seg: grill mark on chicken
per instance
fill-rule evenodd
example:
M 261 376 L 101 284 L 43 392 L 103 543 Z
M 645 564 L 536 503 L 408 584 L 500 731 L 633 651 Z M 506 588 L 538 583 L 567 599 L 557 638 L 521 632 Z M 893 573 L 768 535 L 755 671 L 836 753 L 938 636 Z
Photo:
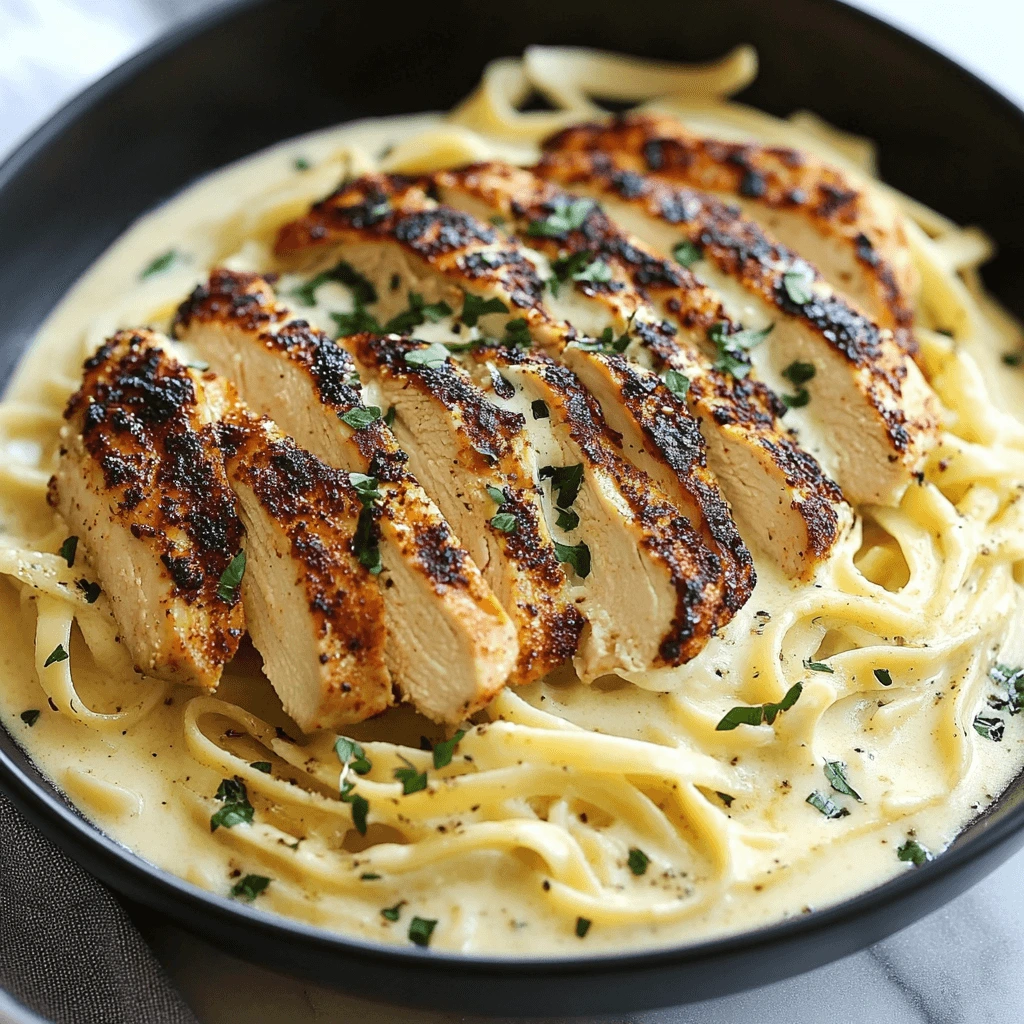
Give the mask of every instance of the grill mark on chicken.
M 163 565 L 169 586 L 158 602 L 167 605 L 168 624 L 176 602 L 202 616 L 202 628 L 191 632 L 173 664 L 139 665 L 142 672 L 214 688 L 223 665 L 233 656 L 243 630 L 243 612 L 236 595 L 226 601 L 217 594 L 221 576 L 241 546 L 242 530 L 235 499 L 226 479 L 211 424 L 203 417 L 197 392 L 204 378 L 166 356 L 152 331 L 119 331 L 85 362 L 82 387 L 69 399 L 64 415 L 68 424 L 62 435 L 61 468 L 49 484 L 48 499 L 73 526 L 89 533 L 92 524 L 74 522 L 78 511 L 66 478 L 75 473 L 90 487 L 90 459 L 100 471 L 103 507 Z M 139 645 L 126 626 L 127 618 L 115 601 L 115 611 L 133 657 Z M 108 593 L 116 592 L 102 580 Z
M 842 172 L 794 149 L 700 138 L 671 118 L 630 113 L 603 124 L 582 124 L 567 128 L 544 142 L 545 151 L 606 151 L 628 159 L 629 169 L 651 173 L 672 182 L 722 194 L 732 194 L 752 205 L 802 215 L 818 233 L 845 246 L 859 267 L 872 303 L 867 312 L 884 326 L 894 329 L 897 341 L 907 352 L 916 349 L 912 334 L 913 308 L 911 298 L 916 288 L 916 275 L 910 259 L 905 233 L 897 217 L 888 214 L 870 195 L 852 185 Z
M 708 596 L 714 592 L 721 573 L 720 558 L 706 547 L 691 524 L 644 473 L 616 454 L 616 443 L 595 400 L 567 367 L 557 364 L 547 356 L 504 348 L 479 356 L 493 359 L 499 367 L 524 367 L 540 375 L 552 391 L 557 394 L 570 436 L 588 463 L 606 473 L 628 505 L 642 532 L 641 546 L 666 567 L 676 594 L 676 609 L 669 631 L 660 639 L 657 663 L 666 666 L 680 665 L 696 656 L 715 632 L 721 611 L 721 602 Z
M 500 531 L 487 515 L 485 528 L 509 565 L 499 562 L 488 577 L 498 594 L 508 590 L 506 607 L 520 635 L 520 653 L 513 683 L 532 682 L 574 655 L 586 620 L 566 595 L 566 577 L 557 559 L 540 511 L 539 494 L 521 459 L 524 418 L 491 402 L 450 359 L 436 368 L 407 364 L 406 353 L 424 348 L 426 343 L 394 336 L 381 337 L 365 334 L 346 340 L 361 366 L 384 382 L 400 385 L 403 390 L 413 389 L 447 410 L 460 442 L 450 453 L 454 474 L 469 472 L 483 493 L 483 481 L 502 491 L 501 514 L 513 517 L 514 528 Z M 443 509 L 453 520 L 458 509 Z M 470 496 L 464 494 L 453 499 L 459 503 Z M 463 478 L 459 491 L 470 486 Z M 411 432 L 417 434 L 417 423 L 411 423 Z M 491 501 L 481 492 L 480 501 Z

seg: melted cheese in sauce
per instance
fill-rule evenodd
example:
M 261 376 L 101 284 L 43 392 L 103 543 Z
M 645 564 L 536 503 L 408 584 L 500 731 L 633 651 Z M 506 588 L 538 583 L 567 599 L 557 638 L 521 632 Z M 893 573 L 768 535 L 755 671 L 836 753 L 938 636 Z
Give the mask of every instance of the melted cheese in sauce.
M 87 354 L 117 327 L 166 326 L 179 300 L 216 265 L 265 271 L 274 230 L 387 148 L 408 169 L 488 156 L 530 159 L 529 142 L 497 143 L 426 115 L 339 127 L 285 143 L 232 165 L 190 187 L 128 229 L 49 316 L 8 390 L 4 415 L 0 608 L 8 629 L 0 649 L 0 722 L 97 826 L 150 861 L 224 897 L 248 873 L 271 878 L 258 907 L 375 941 L 405 943 L 413 916 L 436 921 L 435 948 L 532 956 L 686 942 L 808 913 L 915 868 L 896 855 L 910 837 L 937 855 L 1006 785 L 1024 763 L 1024 718 L 985 705 L 1000 689 L 988 676 L 992 664 L 1024 662 L 1018 579 L 1024 541 L 1019 481 L 1024 479 L 1024 429 L 1000 409 L 1021 401 L 1020 374 L 1000 366 L 999 353 L 1015 346 L 1018 329 L 980 291 L 973 270 L 962 279 L 931 250 L 958 237 L 952 224 L 917 242 L 925 283 L 919 332 L 929 373 L 948 411 L 942 450 L 896 510 L 869 509 L 813 583 L 793 584 L 759 559 L 757 591 L 723 634 L 656 691 L 611 678 L 586 687 L 565 672 L 495 700 L 487 723 L 464 737 L 449 768 L 436 772 L 418 745 L 429 726 L 403 707 L 355 729 L 375 767 L 357 786 L 370 800 L 371 824 L 365 838 L 352 829 L 349 805 L 336 801 L 340 768 L 329 737 L 298 737 L 246 646 L 230 667 L 215 699 L 158 686 L 127 671 L 104 604 L 68 603 L 78 577 L 89 572 L 81 554 L 72 570 L 55 556 L 65 532 L 43 501 L 62 407 Z M 689 112 L 702 128 L 827 147 L 830 136 L 800 137 L 792 126 L 723 103 Z M 210 830 L 218 784 L 236 773 L 245 779 L 256 811 L 255 824 Z M 776 701 L 800 680 L 800 699 L 771 726 L 714 729 L 729 707 Z M 392 778 L 401 754 L 435 778 L 461 779 L 406 798 Z M 333 283 L 320 288 L 310 319 L 331 330 L 330 312 L 352 309 L 347 290 Z M 826 761 L 842 761 L 859 799 L 833 791 L 823 772 Z M 41 662 L 62 637 L 72 655 L 57 679 Z M 971 726 L 978 714 L 1003 720 L 1004 739 L 993 743 Z M 830 820 L 805 800 L 816 791 L 849 813 Z M 141 276 L 155 256 L 174 251 L 166 269 Z M 641 850 L 650 862 L 641 875 L 630 868 L 630 850 Z M 928 329 L 961 322 L 956 343 Z M 593 922 L 584 940 L 576 935 L 579 917 Z M 29 709 L 43 712 L 31 728 L 20 716 Z M 380 912 L 401 903 L 397 922 Z M 831 674 L 807 666 L 828 660 Z M 268 760 L 272 774 L 249 767 Z

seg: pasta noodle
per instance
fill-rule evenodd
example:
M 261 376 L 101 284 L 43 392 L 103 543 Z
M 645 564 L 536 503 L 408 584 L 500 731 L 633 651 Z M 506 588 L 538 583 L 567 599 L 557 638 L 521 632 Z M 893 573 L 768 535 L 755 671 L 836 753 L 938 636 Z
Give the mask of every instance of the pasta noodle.
M 802 111 L 785 121 L 728 101 L 756 74 L 756 54 L 746 46 L 707 66 L 681 67 L 576 49 L 535 47 L 487 66 L 479 88 L 448 116 L 381 121 L 295 139 L 193 186 L 120 239 L 50 318 L 0 407 L 0 606 L 12 625 L 3 641 L 0 719 L 53 777 L 73 766 L 76 800 L 99 825 L 162 866 L 228 896 L 246 875 L 272 879 L 258 905 L 365 937 L 404 943 L 411 915 L 438 921 L 433 944 L 476 952 L 544 952 L 639 945 L 684 941 L 767 923 L 841 898 L 909 868 L 896 851 L 910 839 L 935 854 L 1006 785 L 1024 760 L 1019 718 L 1001 715 L 1002 742 L 994 743 L 975 722 L 999 693 L 997 665 L 1019 663 L 1024 523 L 1024 427 L 1010 412 L 1023 392 L 1001 355 L 1019 350 L 1022 330 L 983 290 L 976 268 L 993 252 L 990 241 L 874 181 L 875 147 Z M 808 149 L 896 199 L 906 218 L 921 284 L 916 332 L 923 366 L 944 407 L 941 441 L 898 508 L 866 507 L 814 581 L 794 583 L 760 562 L 755 595 L 701 655 L 672 674 L 639 686 L 612 677 L 584 687 L 567 669 L 519 690 L 502 692 L 437 763 L 419 734 L 432 728 L 402 708 L 352 730 L 371 766 L 362 774 L 339 759 L 334 735 L 294 736 L 252 653 L 242 650 L 215 696 L 193 694 L 138 675 L 121 645 L 105 595 L 89 598 L 89 565 L 60 554 L 64 528 L 44 503 L 62 412 L 84 356 L 114 329 L 142 324 L 165 328 L 178 301 L 215 264 L 265 270 L 273 232 L 346 175 L 372 168 L 418 172 L 494 157 L 529 162 L 541 137 L 600 111 L 599 100 L 653 103 L 707 133 Z M 806 806 L 807 792 L 830 792 L 821 766 L 843 761 L 853 793 L 833 819 Z M 762 727 L 724 730 L 718 726 L 730 708 L 783 703 L 799 683 L 799 700 Z M 252 813 L 251 826 L 210 828 L 231 795 Z M 138 279 L 150 257 L 172 252 L 169 271 Z M 426 781 L 411 790 L 395 776 L 404 770 Z M 536 92 L 552 110 L 519 109 Z

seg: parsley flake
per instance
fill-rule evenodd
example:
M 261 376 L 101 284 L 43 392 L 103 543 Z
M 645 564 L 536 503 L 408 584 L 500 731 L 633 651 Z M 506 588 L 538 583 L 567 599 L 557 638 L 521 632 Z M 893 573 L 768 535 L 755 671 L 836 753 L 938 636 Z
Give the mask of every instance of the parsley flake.
M 581 939 L 586 936 L 591 926 L 591 921 L 581 916 L 577 918 L 575 928 L 575 934 Z
M 250 764 L 250 767 L 265 774 L 270 774 L 272 771 L 272 766 L 271 762 L 265 761 L 255 761 Z
M 835 803 L 828 797 L 817 791 L 813 791 L 806 799 L 807 803 L 814 807 L 827 818 L 832 819 L 837 819 L 849 815 L 848 809 L 840 806 Z
M 393 426 L 396 416 L 396 407 L 392 404 L 388 409 L 383 418 L 385 424 L 390 428 Z
M 750 707 L 744 706 L 733 707 L 719 722 L 716 727 L 716 731 L 730 731 L 742 724 L 757 726 L 763 722 L 773 726 L 776 717 L 781 713 L 787 711 L 795 705 L 802 691 L 803 684 L 799 682 L 791 687 L 779 702 Z
M 588 547 L 584 542 L 574 546 L 565 545 L 555 541 L 554 546 L 556 556 L 561 563 L 569 563 L 580 578 L 586 578 L 591 573 L 591 555 Z
M 505 503 L 506 499 L 504 491 L 500 488 L 490 485 L 485 485 L 486 491 L 493 501 L 500 507 Z
M 378 481 L 376 477 L 360 473 L 349 473 L 349 479 L 362 506 L 357 522 L 355 534 L 353 538 L 353 551 L 361 564 L 373 575 L 378 575 L 383 569 L 379 548 L 375 534 L 374 505 L 382 496 L 378 488 Z
M 538 399 L 531 402 L 531 409 L 534 420 L 544 419 L 550 417 L 550 412 L 546 403 L 542 400 Z
M 859 793 L 852 788 L 846 777 L 847 765 L 841 761 L 826 761 L 823 770 L 826 778 L 835 792 L 852 797 L 859 802 L 863 802 Z
M 458 730 L 452 737 L 446 740 L 440 741 L 434 745 L 432 753 L 434 768 L 439 769 L 447 766 L 451 763 L 454 752 L 459 743 L 466 734 L 466 730 Z
M 730 808 L 735 798 L 733 795 L 727 794 L 720 791 L 716 791 L 716 795 L 720 798 L 727 808 Z
M 808 304 L 814 299 L 814 293 L 812 287 L 814 280 L 814 273 L 808 268 L 789 270 L 783 276 L 783 288 L 791 301 L 795 304 L 801 306 Z
M 293 161 L 293 168 L 297 171 L 305 171 L 310 169 L 312 165 L 309 160 L 304 157 L 298 156 Z
M 362 310 L 365 306 L 376 302 L 378 297 L 374 285 L 346 261 L 339 261 L 335 266 L 315 275 L 302 285 L 292 290 L 289 295 L 305 306 L 314 306 L 316 302 L 316 292 L 323 285 L 329 282 L 337 282 L 349 288 L 352 294 L 356 310 Z
M 578 496 L 583 480 L 583 463 L 562 467 L 544 466 L 539 471 L 539 478 L 542 480 L 551 478 L 552 489 L 557 507 L 564 509 L 570 508 Z
M 670 369 L 665 373 L 664 382 L 669 391 L 679 400 L 684 400 L 690 388 L 690 379 L 680 372 L 674 369 Z
M 1001 360 L 1003 364 L 1009 367 L 1014 368 L 1021 366 L 1024 362 L 1024 353 L 1018 352 L 1006 352 L 1001 355 Z
M 65 539 L 60 548 L 58 553 L 60 557 L 64 558 L 69 568 L 73 567 L 75 561 L 78 542 L 78 536 L 70 536 Z
M 582 198 L 559 197 L 548 205 L 551 211 L 545 218 L 531 222 L 526 233 L 535 237 L 561 237 L 582 227 L 588 216 L 596 205 L 593 200 Z
M 422 947 L 428 946 L 430 942 L 432 934 L 438 922 L 436 919 L 426 919 L 418 917 L 413 917 L 408 930 L 408 938 L 415 944 Z
M 649 865 L 649 858 L 641 849 L 633 847 L 629 850 L 628 857 L 628 865 L 632 874 L 636 876 L 641 876 L 645 874 Z
M 358 793 L 353 792 L 355 783 L 347 782 L 342 788 L 340 801 L 351 804 L 353 824 L 360 834 L 365 835 L 367 831 L 367 817 L 369 809 L 369 801 Z
M 999 743 L 1003 739 L 1005 725 L 1002 719 L 997 717 L 987 717 L 979 715 L 974 718 L 973 724 L 974 728 L 978 734 L 985 738 Z
M 269 877 L 249 874 L 236 883 L 231 890 L 231 897 L 253 901 L 266 890 L 271 881 Z
M 381 910 L 381 915 L 387 920 L 391 922 L 397 922 L 400 917 L 401 908 L 406 904 L 407 900 L 401 900 L 393 906 Z
M 511 533 L 516 531 L 518 526 L 518 521 L 513 513 L 498 513 L 490 520 L 490 524 L 497 530 L 504 533 Z
M 379 874 L 370 872 L 366 872 L 360 875 L 360 880 L 366 881 L 377 880 L 381 879 L 382 876 Z
M 913 863 L 915 867 L 920 867 L 934 858 L 929 850 L 914 839 L 908 839 L 897 849 L 897 855 L 900 861 Z
M 37 709 L 23 711 L 20 716 L 21 721 L 31 728 L 35 725 L 41 715 L 41 711 Z
M 814 661 L 809 659 L 804 659 L 803 663 L 804 667 L 811 671 L 819 672 L 823 673 L 834 674 L 834 670 L 825 662 Z
M 233 603 L 237 600 L 238 594 L 246 568 L 246 554 L 244 550 L 240 550 L 231 560 L 220 577 L 217 588 L 217 595 L 222 601 Z
M 214 798 L 223 802 L 223 806 L 212 815 L 210 822 L 211 832 L 215 832 L 219 827 L 231 828 L 241 824 L 252 824 L 254 813 L 254 809 L 248 799 L 247 790 L 243 781 L 236 776 L 232 779 L 223 779 Z
M 337 756 L 344 767 L 348 767 L 359 775 L 366 775 L 372 770 L 372 763 L 367 757 L 363 748 L 357 741 L 341 736 L 336 741 L 334 747 Z
M 453 310 L 446 302 L 440 301 L 430 304 L 425 303 L 421 294 L 410 291 L 408 295 L 409 307 L 404 311 L 391 318 L 383 327 L 384 333 L 407 333 L 416 327 L 428 322 L 435 323 L 452 314 Z
M 887 669 L 882 668 L 873 670 L 873 675 L 880 684 L 887 687 L 892 685 L 893 682 L 890 671 Z
M 579 525 L 580 520 L 579 516 L 574 510 L 568 509 L 557 509 L 558 513 L 556 524 L 559 528 L 567 532 L 575 530 Z
M 688 240 L 682 240 L 673 247 L 672 254 L 676 261 L 685 268 L 689 268 L 704 257 L 700 246 Z
M 362 429 L 376 422 L 381 419 L 381 409 L 374 406 L 360 407 L 356 406 L 338 417 L 355 430 Z
M 1011 715 L 1017 715 L 1024 707 L 1024 667 L 1015 667 L 1000 663 L 996 663 L 989 669 L 989 677 L 992 681 L 1005 687 L 1007 694 L 1007 703 Z
M 501 300 L 497 298 L 485 299 L 475 294 L 465 293 L 464 303 L 460 318 L 461 322 L 468 327 L 476 326 L 480 317 L 492 313 L 501 313 L 508 312 L 508 306 Z
M 82 578 L 75 581 L 75 585 L 83 594 L 87 603 L 92 604 L 96 602 L 101 592 L 101 588 L 99 583 Z
M 412 764 L 406 761 L 405 766 L 394 769 L 394 778 L 403 784 L 403 795 L 409 795 L 426 789 L 428 782 L 426 771 L 418 772 Z
M 330 316 L 337 328 L 337 338 L 343 338 L 350 337 L 356 334 L 365 333 L 382 333 L 382 328 L 374 316 L 366 311 L 362 306 L 357 304 L 351 312 L 345 313 L 331 312 Z
M 180 257 L 176 249 L 170 249 L 152 260 L 140 273 L 140 279 L 144 280 L 154 275 L 162 273 L 169 269 Z
M 774 323 L 761 330 L 748 329 L 728 334 L 729 325 L 724 322 L 717 322 L 709 327 L 707 333 L 708 338 L 715 346 L 718 356 L 713 365 L 715 369 L 738 378 L 743 378 L 749 373 L 751 368 L 749 360 L 745 355 L 749 350 L 762 343 L 774 328 Z
M 406 365 L 428 369 L 436 369 L 445 364 L 449 356 L 449 349 L 444 345 L 436 342 L 430 344 L 424 348 L 411 350 L 403 354 Z
M 532 339 L 529 332 L 529 326 L 526 318 L 516 318 L 508 321 L 505 326 L 505 334 L 502 340 L 502 344 L 507 347 L 523 349 L 529 349 L 532 345 Z
M 53 664 L 60 663 L 69 660 L 69 655 L 62 644 L 59 643 L 51 653 L 47 657 L 44 663 L 43 668 L 48 667 Z

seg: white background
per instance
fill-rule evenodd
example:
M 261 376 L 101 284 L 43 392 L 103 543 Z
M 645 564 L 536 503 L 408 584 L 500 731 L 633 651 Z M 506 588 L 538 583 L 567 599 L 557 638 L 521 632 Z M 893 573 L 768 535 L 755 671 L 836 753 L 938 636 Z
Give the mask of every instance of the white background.
M 906 1024 L 1018 1024 L 1024 1020 L 1024 862 L 1022 853 L 976 888 L 917 925 L 863 953 L 799 978 L 728 999 L 628 1018 L 650 1024 Z M 178 20 L 212 5 L 216 0 L 0 0 L 0 158 L 65 100 Z M 148 938 L 205 1024 L 291 1024 L 468 1022 L 470 1018 L 395 1011 L 252 968 L 222 954 L 169 926 Z M 891 21 L 955 59 L 1024 106 L 1024 0 L 857 0 L 855 5 Z

